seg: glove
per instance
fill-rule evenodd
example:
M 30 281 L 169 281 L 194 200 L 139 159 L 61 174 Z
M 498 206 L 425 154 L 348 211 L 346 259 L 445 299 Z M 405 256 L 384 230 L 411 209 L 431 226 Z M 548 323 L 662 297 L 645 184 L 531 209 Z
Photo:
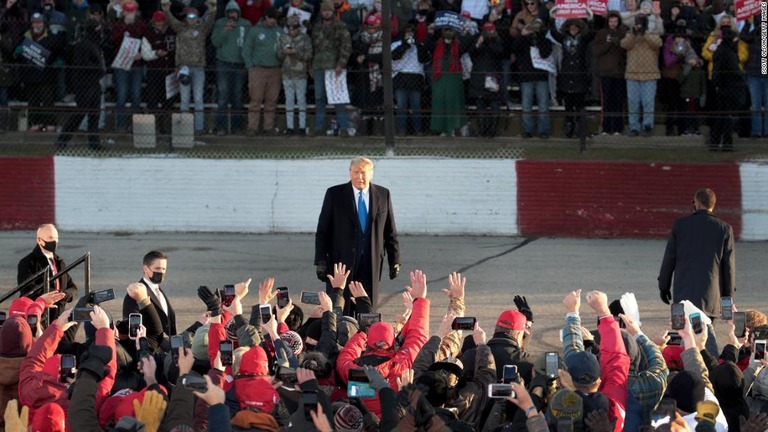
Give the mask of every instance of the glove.
M 97 381 L 101 381 L 106 376 L 107 372 L 106 366 L 112 360 L 112 347 L 101 345 L 92 345 L 81 357 L 78 369 L 78 374 L 81 374 L 86 371 L 92 373 L 95 377 Z
M 669 290 L 661 290 L 660 293 L 660 297 L 663 302 L 668 305 L 669 305 L 672 299 L 671 291 Z
M 221 315 L 221 300 L 218 295 L 218 293 L 214 293 L 206 286 L 200 286 L 198 289 L 198 297 L 206 304 L 207 310 L 211 312 L 211 317 L 216 317 Z
M 369 380 L 369 384 L 372 389 L 379 391 L 385 388 L 389 387 L 389 383 L 387 382 L 376 368 L 369 366 L 364 366 L 364 370 Z
M 136 419 L 143 423 L 145 432 L 157 432 L 160 422 L 164 415 L 167 403 L 162 394 L 154 390 L 146 392 L 143 400 L 140 404 L 138 399 L 134 399 L 133 404 Z
M 533 322 L 533 315 L 532 311 L 529 306 L 527 300 L 525 296 L 516 295 L 513 300 L 518 310 L 526 316 L 527 321 Z
M 392 280 L 396 278 L 399 275 L 400 271 L 400 264 L 395 264 L 390 268 L 390 272 L 389 276 L 390 280 Z
M 23 406 L 19 415 L 18 402 L 15 398 L 7 403 L 6 409 L 4 414 L 5 426 L 5 430 L 9 432 L 24 432 L 28 430 L 29 418 L 29 409 L 27 406 Z
M 319 280 L 324 283 L 328 282 L 327 275 L 327 269 L 326 264 L 322 263 L 316 265 L 316 274 Z

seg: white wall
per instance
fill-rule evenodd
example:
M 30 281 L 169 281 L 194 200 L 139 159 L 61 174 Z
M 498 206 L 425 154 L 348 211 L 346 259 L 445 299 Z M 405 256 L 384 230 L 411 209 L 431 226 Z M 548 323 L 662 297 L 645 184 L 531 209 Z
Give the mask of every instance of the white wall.
M 325 189 L 330 186 L 348 181 L 349 159 L 276 160 L 212 160 L 169 158 L 87 158 L 55 157 L 56 197 L 56 220 L 61 229 L 91 231 L 185 231 L 254 232 L 314 232 Z M 373 182 L 391 190 L 398 231 L 403 233 L 436 234 L 498 234 L 515 235 L 517 231 L 517 200 L 515 160 L 490 160 L 408 159 L 377 159 Z
M 741 188 L 742 194 L 742 227 L 741 240 L 768 240 L 768 165 L 752 163 L 744 163 L 740 165 Z

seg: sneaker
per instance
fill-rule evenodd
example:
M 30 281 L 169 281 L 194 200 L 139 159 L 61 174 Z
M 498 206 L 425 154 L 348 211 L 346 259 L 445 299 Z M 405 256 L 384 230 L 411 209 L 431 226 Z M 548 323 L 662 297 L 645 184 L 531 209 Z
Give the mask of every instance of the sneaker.
M 623 134 L 620 132 L 615 132 L 611 135 L 615 136 L 619 136 Z
M 631 130 L 630 132 L 630 136 L 635 137 L 639 136 L 640 134 L 638 130 Z
M 305 137 L 303 136 L 307 136 L 307 132 L 306 128 L 300 128 L 295 131 L 295 135 Z
M 283 131 L 283 135 L 290 136 L 290 135 L 294 135 L 294 130 L 292 128 L 288 128 Z
M 653 131 L 652 127 L 648 126 L 645 126 L 643 129 L 643 136 L 649 137 L 653 135 Z

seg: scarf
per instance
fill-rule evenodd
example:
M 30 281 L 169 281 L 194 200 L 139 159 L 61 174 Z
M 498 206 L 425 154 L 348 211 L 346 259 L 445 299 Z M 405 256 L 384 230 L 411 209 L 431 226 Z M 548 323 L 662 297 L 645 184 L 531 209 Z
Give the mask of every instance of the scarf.
M 380 30 L 373 34 L 368 33 L 367 31 L 363 31 L 360 36 L 362 41 L 368 45 L 368 55 L 374 55 L 381 54 L 382 52 L 383 39 L 381 30 Z M 380 65 L 375 62 L 368 62 L 369 82 L 369 90 L 372 94 L 374 92 L 383 85 L 382 75 Z
M 442 71 L 442 65 L 444 56 L 444 52 L 446 43 L 442 40 L 436 44 L 433 60 L 433 81 L 439 79 Z M 451 51 L 450 56 L 449 72 L 461 72 L 462 68 L 460 60 L 459 49 L 459 41 L 454 39 L 450 46 Z

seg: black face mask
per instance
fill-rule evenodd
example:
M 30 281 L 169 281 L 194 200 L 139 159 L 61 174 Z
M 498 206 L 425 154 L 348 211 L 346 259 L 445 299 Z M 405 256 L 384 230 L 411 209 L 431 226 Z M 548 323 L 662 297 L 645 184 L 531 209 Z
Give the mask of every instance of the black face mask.
M 159 285 L 160 284 L 164 281 L 164 277 L 165 273 L 161 272 L 153 272 L 150 281 L 154 283 Z
M 429 11 L 428 9 L 423 9 L 425 10 L 418 10 L 417 15 L 421 16 L 425 16 L 428 15 Z
M 46 241 L 45 243 L 44 241 L 43 249 L 52 253 L 55 253 L 57 246 L 57 241 Z

